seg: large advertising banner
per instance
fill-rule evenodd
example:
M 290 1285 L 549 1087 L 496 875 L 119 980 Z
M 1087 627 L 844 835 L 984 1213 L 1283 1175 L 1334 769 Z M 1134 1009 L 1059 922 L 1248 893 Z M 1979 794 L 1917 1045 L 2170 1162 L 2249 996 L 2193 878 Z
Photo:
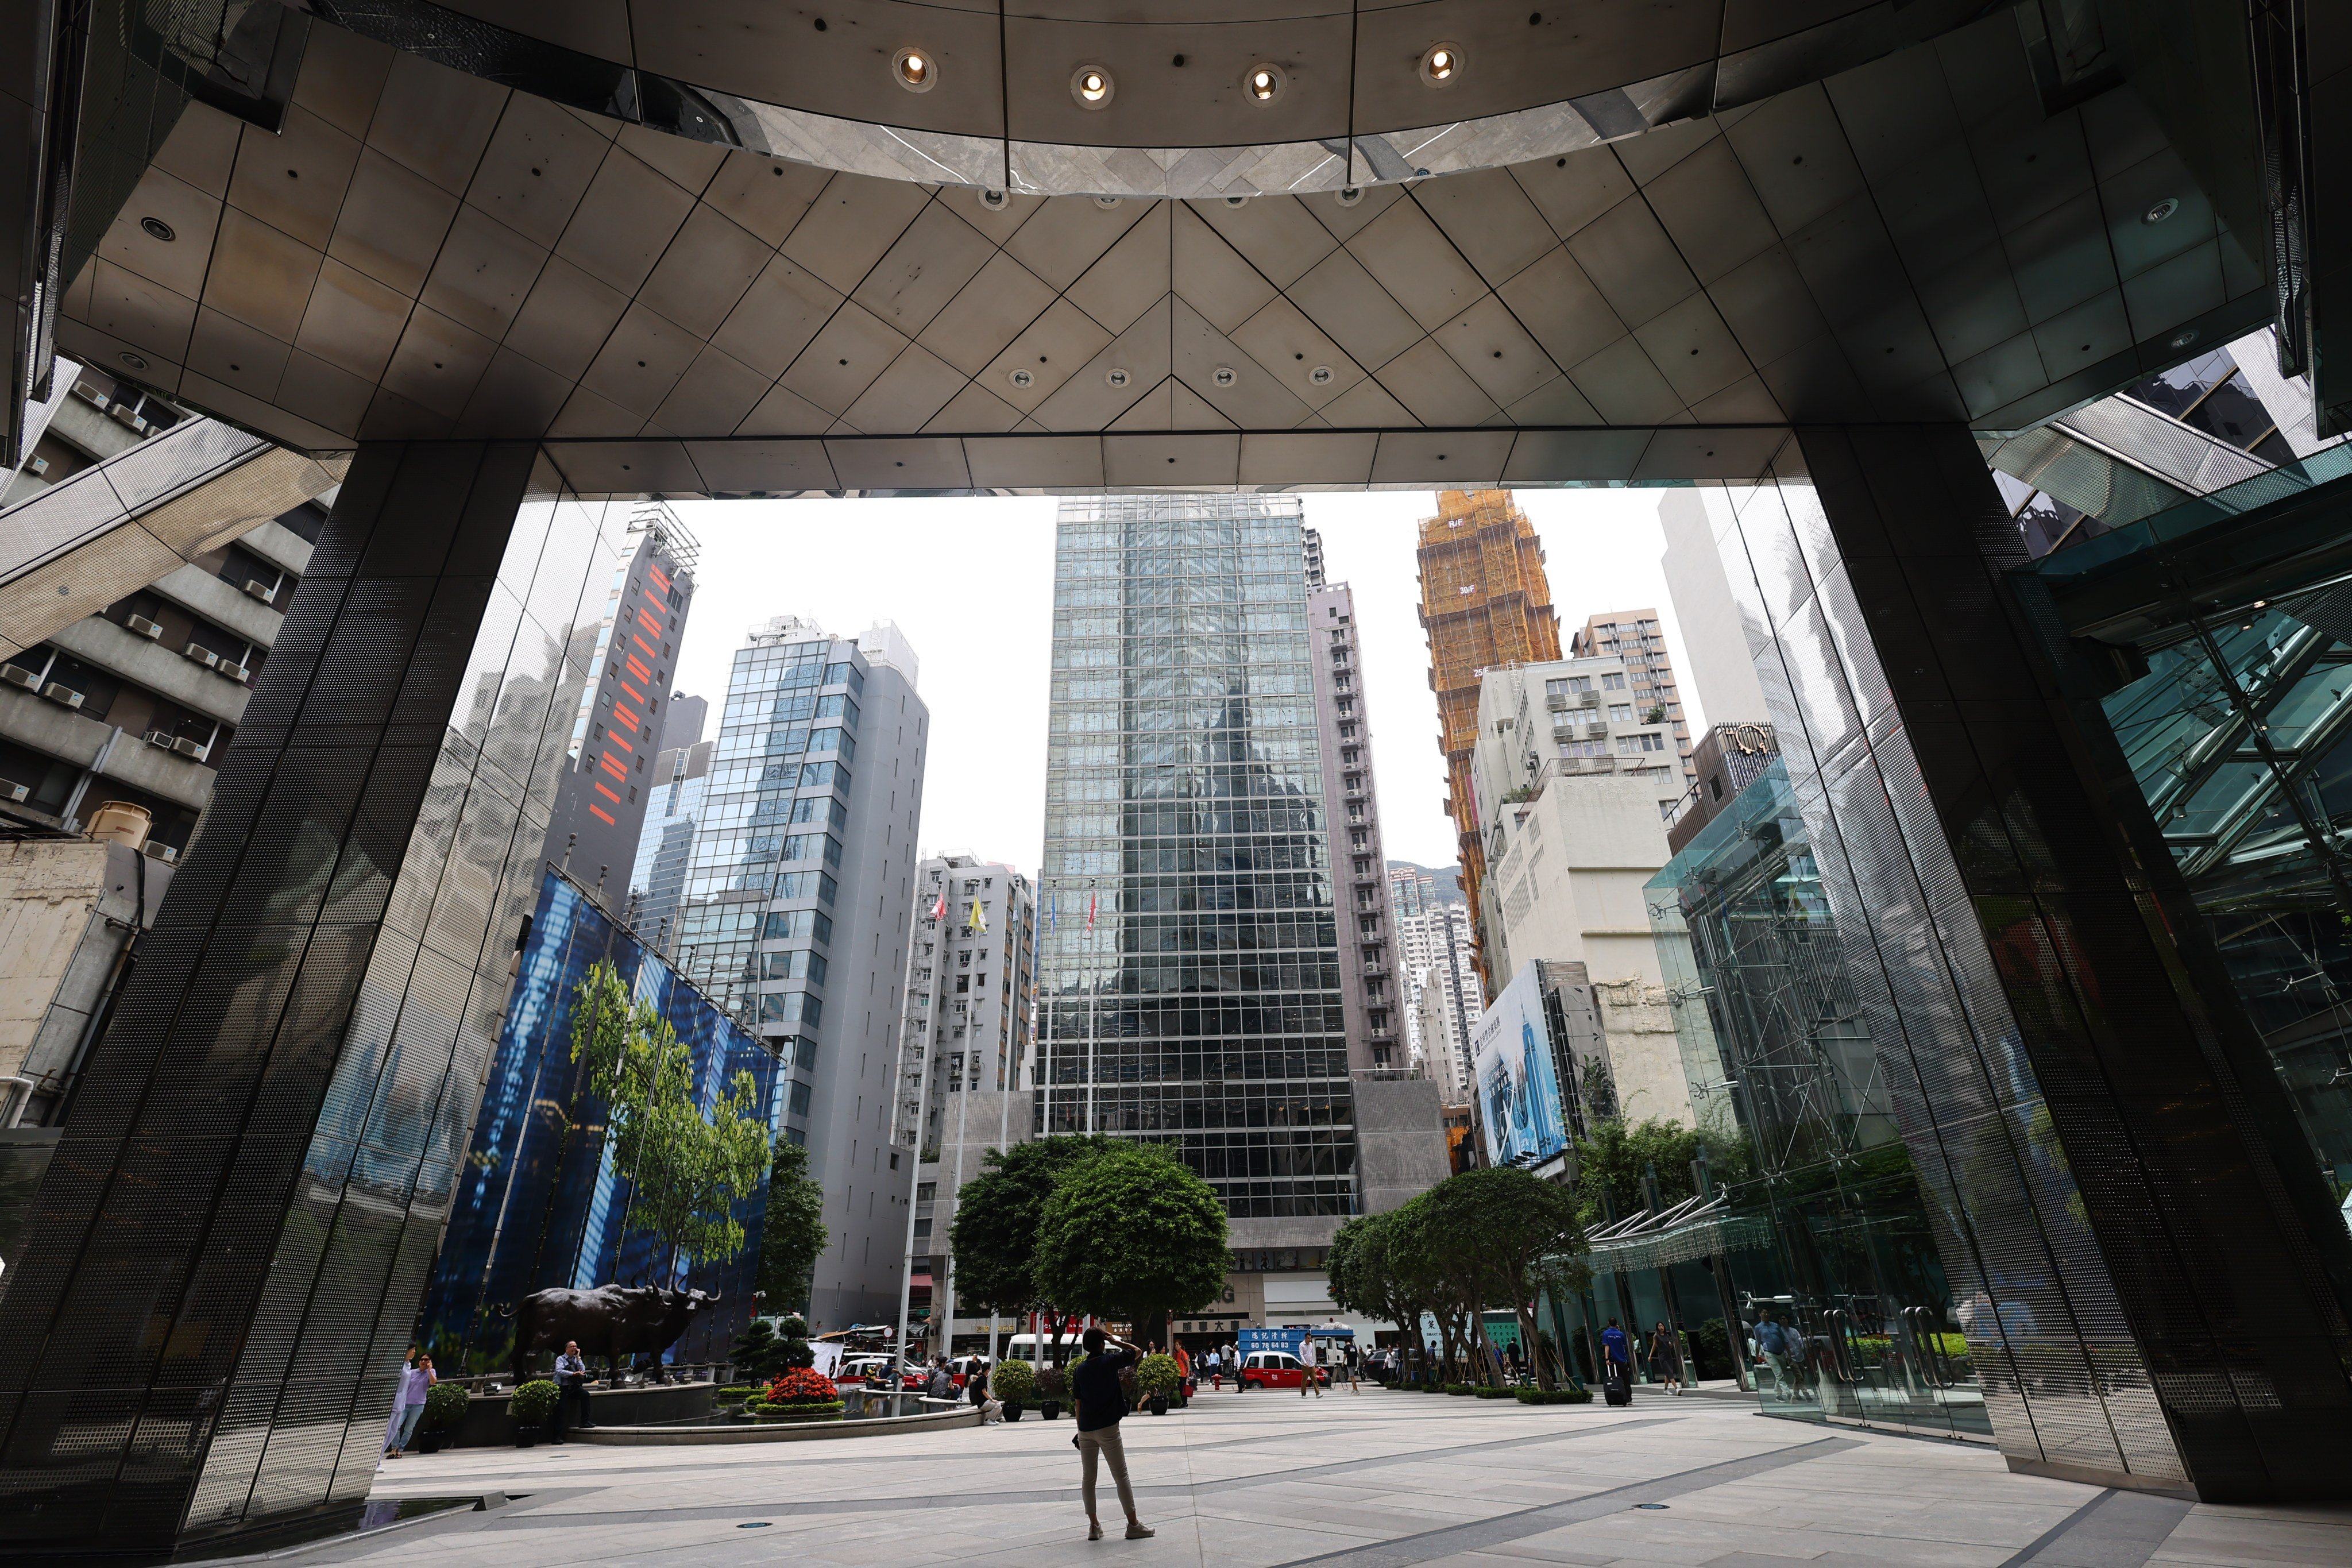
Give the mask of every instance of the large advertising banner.
M 1538 965 L 1529 962 L 1488 1007 L 1472 1030 L 1473 1061 L 1487 1156 L 1492 1164 L 1539 1163 L 1565 1152 L 1568 1146 L 1562 1110 L 1563 1102 L 1544 1017 Z

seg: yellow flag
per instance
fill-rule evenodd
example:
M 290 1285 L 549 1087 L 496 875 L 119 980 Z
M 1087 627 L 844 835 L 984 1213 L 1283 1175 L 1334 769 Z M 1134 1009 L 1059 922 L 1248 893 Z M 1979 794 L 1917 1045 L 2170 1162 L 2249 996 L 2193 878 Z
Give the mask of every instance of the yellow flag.
M 980 900 L 973 899 L 971 903 L 971 910 L 968 924 L 971 929 L 983 933 L 988 930 L 985 918 Z

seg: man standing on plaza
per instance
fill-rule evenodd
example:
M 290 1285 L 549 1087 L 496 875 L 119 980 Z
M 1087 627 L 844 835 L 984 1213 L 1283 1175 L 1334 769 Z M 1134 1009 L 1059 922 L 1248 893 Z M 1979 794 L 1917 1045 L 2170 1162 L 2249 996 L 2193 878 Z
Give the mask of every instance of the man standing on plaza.
M 1126 1411 L 1127 1397 L 1118 1374 L 1138 1364 L 1141 1355 L 1132 1344 L 1112 1339 L 1099 1327 L 1088 1327 L 1082 1337 L 1087 1353 L 1071 1373 L 1070 1381 L 1076 1401 L 1077 1435 L 1075 1440 L 1082 1458 L 1082 1496 L 1089 1524 L 1088 1540 L 1102 1539 L 1096 1493 L 1098 1458 L 1108 1463 L 1127 1520 L 1126 1538 L 1145 1539 L 1157 1533 L 1139 1521 L 1127 1469 L 1118 1424 Z
M 1601 1335 L 1604 1360 L 1605 1393 L 1607 1403 L 1613 1405 L 1631 1404 L 1631 1371 L 1628 1337 L 1613 1316 Z

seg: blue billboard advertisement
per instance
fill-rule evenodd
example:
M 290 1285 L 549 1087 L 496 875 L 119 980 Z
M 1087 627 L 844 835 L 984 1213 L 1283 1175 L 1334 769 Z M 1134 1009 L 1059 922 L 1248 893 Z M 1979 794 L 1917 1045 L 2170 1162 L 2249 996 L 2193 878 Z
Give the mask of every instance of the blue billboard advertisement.
M 1526 963 L 1472 1027 L 1472 1045 L 1475 1082 L 1486 1155 L 1491 1164 L 1538 1164 L 1565 1152 L 1569 1145 L 1562 1111 L 1562 1096 L 1544 1016 L 1539 965 Z

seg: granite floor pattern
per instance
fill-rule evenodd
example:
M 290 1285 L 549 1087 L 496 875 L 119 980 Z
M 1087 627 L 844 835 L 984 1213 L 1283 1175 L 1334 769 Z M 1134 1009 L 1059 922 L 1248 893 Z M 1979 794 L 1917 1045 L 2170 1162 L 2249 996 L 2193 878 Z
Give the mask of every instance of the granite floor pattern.
M 1154 1540 L 1118 1540 L 1116 1500 L 1104 1478 L 1102 1505 L 1113 1539 L 1087 1542 L 1068 1419 L 821 1444 L 650 1449 L 572 1445 L 413 1456 L 384 1466 L 376 1499 L 503 1495 L 502 1504 L 272 1555 L 273 1563 L 404 1568 L 564 1568 L 575 1563 L 814 1568 L 957 1563 L 1032 1568 L 1080 1564 L 1352 1568 L 2265 1568 L 2352 1563 L 2352 1505 L 2221 1508 L 2011 1474 L 1989 1448 L 1767 1419 L 1732 1403 L 1643 1396 L 1630 1411 L 1446 1399 L 1373 1391 L 1307 1403 L 1262 1394 L 1203 1395 L 1189 1411 L 1126 1423 L 1129 1469 Z

